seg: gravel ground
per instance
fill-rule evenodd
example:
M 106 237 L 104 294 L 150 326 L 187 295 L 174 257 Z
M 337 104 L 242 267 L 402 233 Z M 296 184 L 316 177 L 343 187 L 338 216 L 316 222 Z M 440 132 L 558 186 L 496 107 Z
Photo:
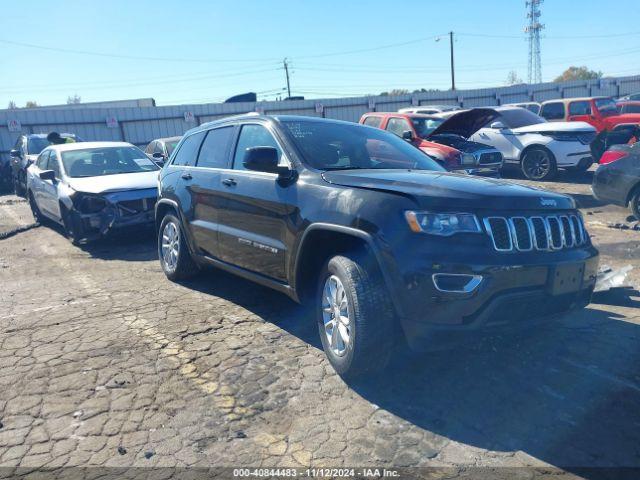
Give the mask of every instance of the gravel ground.
M 179 285 L 166 281 L 157 260 L 151 231 L 76 248 L 52 226 L 34 227 L 0 241 L 0 467 L 139 466 L 283 466 L 412 466 L 451 467 L 455 473 L 470 467 L 560 467 L 573 471 L 577 467 L 640 466 L 640 232 L 607 227 L 614 222 L 633 226 L 624 209 L 600 205 L 590 196 L 590 176 L 573 178 L 566 174 L 543 187 L 573 195 L 578 200 L 589 230 L 602 255 L 601 262 L 614 268 L 633 265 L 626 287 L 597 295 L 587 309 L 517 333 L 481 337 L 455 350 L 415 356 L 400 351 L 388 369 L 366 384 L 346 385 L 332 370 L 322 353 L 316 328 L 299 306 L 277 293 L 214 270 L 193 281 Z M 34 222 L 26 203 L 12 196 L 0 196 L 0 234 Z

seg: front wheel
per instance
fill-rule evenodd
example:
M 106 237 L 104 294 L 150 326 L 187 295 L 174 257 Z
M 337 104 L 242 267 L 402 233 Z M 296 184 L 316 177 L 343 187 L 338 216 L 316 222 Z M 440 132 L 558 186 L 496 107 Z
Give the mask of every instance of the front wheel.
M 192 257 L 181 229 L 181 223 L 177 217 L 172 214 L 168 214 L 164 216 L 158 231 L 158 252 L 161 265 L 164 272 L 169 280 L 175 281 L 188 279 L 198 273 L 199 269 Z
M 82 237 L 83 232 L 82 227 L 79 221 L 75 218 L 73 214 L 68 211 L 65 207 L 61 205 L 60 207 L 63 226 L 65 230 L 66 235 L 73 245 L 78 246 Z
M 635 190 L 630 199 L 629 208 L 634 217 L 640 222 L 640 185 Z
M 556 162 L 550 151 L 542 147 L 534 147 L 527 150 L 522 157 L 521 166 L 522 171 L 527 179 L 537 181 L 544 181 L 553 179 L 557 173 L 557 167 Z
M 318 284 L 316 309 L 319 332 L 325 353 L 336 372 L 344 378 L 351 379 L 384 368 L 389 359 L 393 345 L 394 332 L 393 323 L 394 319 L 393 308 L 388 298 L 388 292 L 373 260 L 364 255 L 336 256 L 330 259 L 324 268 Z
M 21 197 L 25 197 L 26 190 L 24 185 L 26 185 L 26 181 L 23 182 L 22 178 L 23 176 L 19 171 L 18 173 L 14 178 L 14 191 L 15 195 Z

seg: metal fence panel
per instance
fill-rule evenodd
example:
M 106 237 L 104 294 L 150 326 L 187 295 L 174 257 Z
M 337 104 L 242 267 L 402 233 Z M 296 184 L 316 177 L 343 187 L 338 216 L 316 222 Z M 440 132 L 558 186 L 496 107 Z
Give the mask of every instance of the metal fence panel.
M 138 102 L 136 107 L 125 106 L 129 101 L 29 109 L 0 110 L 0 153 L 5 159 L 20 132 L 8 132 L 8 121 L 19 121 L 23 133 L 46 133 L 54 130 L 75 133 L 86 140 L 125 140 L 142 146 L 155 138 L 180 135 L 197 125 L 227 116 L 256 111 L 263 111 L 268 114 L 290 114 L 332 118 L 357 122 L 362 114 L 371 110 L 370 105 L 377 111 L 393 111 L 413 105 L 449 104 L 467 107 L 487 106 L 528 101 L 539 101 L 576 96 L 603 95 L 615 96 L 640 92 L 640 75 L 635 76 L 574 82 L 525 85 L 484 89 L 424 92 L 398 96 L 379 96 L 275 102 L 277 101 L 189 105 L 154 107 L 146 98 Z M 194 122 L 185 122 L 187 112 L 194 115 Z M 108 123 L 107 119 L 115 120 Z

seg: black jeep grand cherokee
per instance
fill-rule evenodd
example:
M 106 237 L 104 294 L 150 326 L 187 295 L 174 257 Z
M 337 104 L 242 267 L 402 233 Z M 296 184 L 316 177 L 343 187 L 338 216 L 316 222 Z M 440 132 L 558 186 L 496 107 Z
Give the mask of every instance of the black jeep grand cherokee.
M 205 124 L 188 132 L 160 174 L 159 199 L 156 209 L 159 257 L 167 278 L 178 281 L 196 273 L 201 266 L 212 265 L 273 288 L 314 307 L 324 350 L 338 374 L 349 377 L 383 366 L 388 358 L 397 329 L 403 333 L 410 345 L 417 347 L 457 331 L 467 331 L 486 326 L 520 323 L 527 317 L 556 313 L 588 304 L 594 285 L 598 259 L 572 198 L 503 181 L 448 173 L 427 156 L 395 135 L 362 125 L 322 119 L 288 116 L 269 117 L 249 114 Z

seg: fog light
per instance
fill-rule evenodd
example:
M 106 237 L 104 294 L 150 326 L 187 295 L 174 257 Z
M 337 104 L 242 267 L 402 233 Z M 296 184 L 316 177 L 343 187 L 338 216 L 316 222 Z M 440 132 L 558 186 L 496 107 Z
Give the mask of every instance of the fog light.
M 452 274 L 445 274 L 439 273 L 432 275 L 432 279 L 435 286 L 438 291 L 449 293 L 470 293 L 477 289 L 483 280 L 482 275 Z

